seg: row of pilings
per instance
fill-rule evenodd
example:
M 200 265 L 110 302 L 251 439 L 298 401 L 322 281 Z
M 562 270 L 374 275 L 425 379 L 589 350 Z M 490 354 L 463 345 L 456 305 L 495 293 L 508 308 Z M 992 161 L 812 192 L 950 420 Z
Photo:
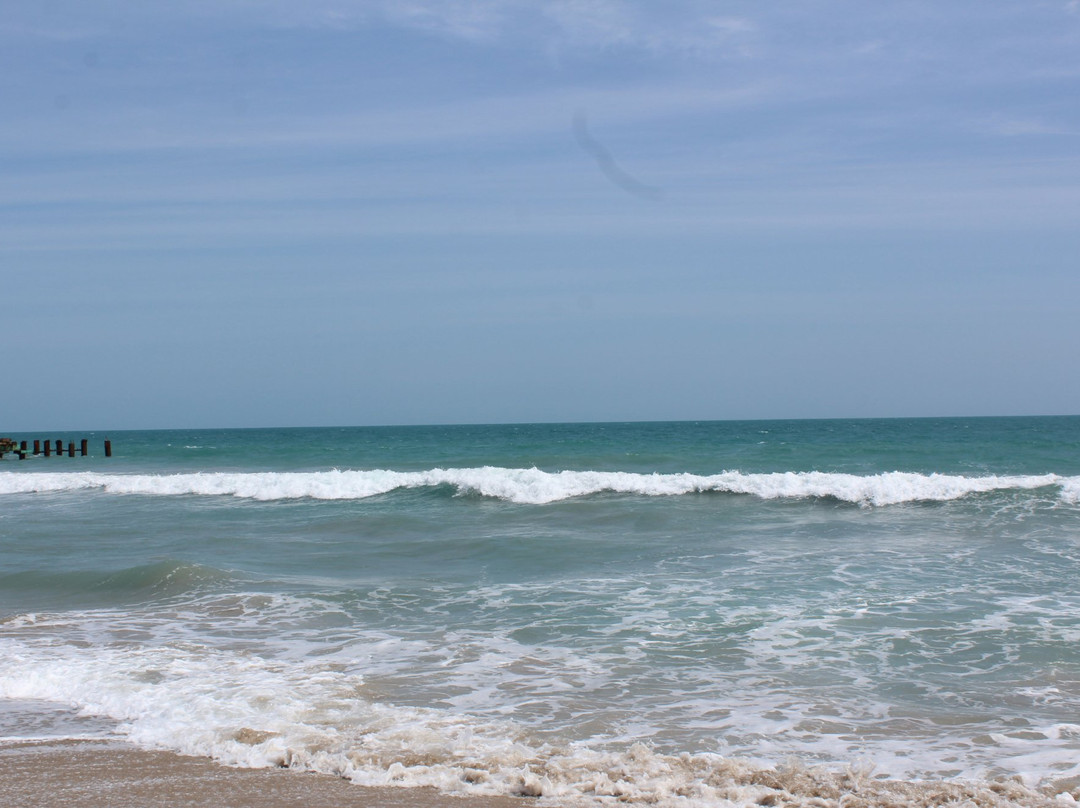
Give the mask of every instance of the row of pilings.
M 50 457 L 55 453 L 58 458 L 66 453 L 63 441 L 57 438 L 56 441 L 35 439 L 33 442 L 32 455 Z M 10 439 L 0 439 L 0 460 L 7 453 L 14 453 L 21 459 L 25 459 L 31 452 L 28 441 L 24 440 L 17 443 Z M 84 457 L 88 455 L 88 439 L 83 438 L 80 442 L 78 450 L 79 455 Z M 76 445 L 74 441 L 69 441 L 66 448 L 67 457 L 76 457 Z M 105 457 L 112 457 L 112 442 L 106 438 L 104 442 L 104 451 Z

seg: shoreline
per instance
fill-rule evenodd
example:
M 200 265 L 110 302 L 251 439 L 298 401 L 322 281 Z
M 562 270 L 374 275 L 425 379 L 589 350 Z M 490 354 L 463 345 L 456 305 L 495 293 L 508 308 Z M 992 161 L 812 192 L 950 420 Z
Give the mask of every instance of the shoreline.
M 0 741 L 0 794 L 4 794 L 4 804 L 13 808 L 235 808 L 481 808 L 520 808 L 536 801 L 514 797 L 445 795 L 431 788 L 375 787 L 358 785 L 331 775 L 282 769 L 253 769 L 228 767 L 208 758 L 186 756 L 171 752 L 142 750 L 119 740 L 48 740 Z
M 515 796 L 451 795 L 429 787 L 362 786 L 332 775 L 278 768 L 240 768 L 223 765 L 210 758 L 188 756 L 168 751 L 140 749 L 118 739 L 68 739 L 0 740 L 0 793 L 11 808 L 296 808 L 521 808 L 530 805 L 558 808 L 621 805 L 627 801 L 614 796 L 570 799 Z M 959 804 L 989 808 L 1059 808 L 1076 805 L 1080 787 L 1055 795 L 1023 786 L 1016 778 L 979 783 L 886 780 L 796 768 L 790 771 L 762 770 L 753 777 L 737 778 L 726 796 L 685 795 L 688 805 L 842 808 L 907 808 Z

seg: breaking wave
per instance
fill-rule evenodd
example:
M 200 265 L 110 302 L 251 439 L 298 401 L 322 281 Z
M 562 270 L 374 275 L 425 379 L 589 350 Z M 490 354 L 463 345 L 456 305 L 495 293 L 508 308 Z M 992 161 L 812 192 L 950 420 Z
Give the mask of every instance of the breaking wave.
M 603 471 L 548 470 L 490 467 L 434 469 L 422 471 L 364 470 L 334 470 L 314 472 L 184 473 L 165 475 L 78 473 L 0 473 L 0 495 L 95 490 L 111 494 L 226 496 L 263 501 L 302 499 L 329 500 L 359 500 L 399 490 L 448 487 L 460 495 L 477 495 L 520 504 L 539 505 L 585 496 L 607 493 L 653 497 L 712 492 L 755 496 L 764 499 L 826 498 L 863 505 L 881 506 L 912 502 L 948 501 L 980 493 L 1055 488 L 1062 503 L 1080 504 L 1080 478 L 1055 475 L 977 476 L 893 472 L 870 475 L 818 472 L 744 473 L 732 470 L 708 476 L 688 473 L 649 474 Z

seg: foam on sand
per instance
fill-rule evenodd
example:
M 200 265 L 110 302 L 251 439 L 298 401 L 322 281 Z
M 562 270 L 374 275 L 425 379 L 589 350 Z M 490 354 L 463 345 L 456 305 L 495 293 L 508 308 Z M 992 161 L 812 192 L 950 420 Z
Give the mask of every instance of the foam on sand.
M 619 779 L 608 776 L 596 780 L 597 789 L 590 795 L 551 797 L 527 789 L 520 795 L 541 797 L 527 802 L 519 798 L 472 795 L 455 798 L 434 790 L 360 787 L 342 778 L 302 776 L 279 769 L 240 769 L 221 767 L 206 758 L 180 756 L 160 751 L 141 750 L 115 742 L 0 743 L 0 791 L 19 808 L 114 808 L 118 805 L 168 805 L 174 808 L 200 808 L 207 805 L 228 805 L 234 808 L 290 808 L 296 804 L 320 808 L 438 808 L 459 804 L 464 808 L 517 808 L 531 803 L 547 806 L 599 806 L 636 803 L 622 788 Z M 793 808 L 917 808 L 950 804 L 997 808 L 1059 808 L 1076 804 L 1074 793 L 1063 791 L 1055 796 L 1030 789 L 1015 781 L 975 784 L 875 780 L 864 770 L 830 773 L 792 766 L 778 769 L 756 769 L 733 762 L 723 770 L 712 768 L 712 786 L 652 804 L 718 808 L 722 806 L 789 806 Z
M 172 808 L 204 808 L 208 806 L 228 806 L 232 808 L 293 808 L 298 805 L 313 808 L 442 808 L 460 804 L 461 808 L 522 808 L 522 799 L 482 797 L 455 800 L 428 789 L 364 788 L 332 776 L 302 776 L 280 769 L 228 769 L 206 758 L 175 755 L 169 752 L 141 750 L 121 742 L 49 742 L 0 744 L 0 790 L 7 804 L 24 808 L 117 808 L 121 806 L 168 806 Z

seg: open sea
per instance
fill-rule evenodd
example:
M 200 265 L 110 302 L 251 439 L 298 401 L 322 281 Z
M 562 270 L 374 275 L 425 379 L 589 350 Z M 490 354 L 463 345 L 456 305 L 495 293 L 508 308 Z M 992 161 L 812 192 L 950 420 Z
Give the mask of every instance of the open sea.
M 0 460 L 0 739 L 114 738 L 244 766 L 280 766 L 333 773 L 365 785 L 431 786 L 453 794 L 520 794 L 574 801 L 710 805 L 735 800 L 730 773 L 846 772 L 849 777 L 990 783 L 1015 776 L 1050 795 L 1080 785 L 1080 416 L 149 431 L 7 435 L 17 439 L 90 439 L 91 456 Z

